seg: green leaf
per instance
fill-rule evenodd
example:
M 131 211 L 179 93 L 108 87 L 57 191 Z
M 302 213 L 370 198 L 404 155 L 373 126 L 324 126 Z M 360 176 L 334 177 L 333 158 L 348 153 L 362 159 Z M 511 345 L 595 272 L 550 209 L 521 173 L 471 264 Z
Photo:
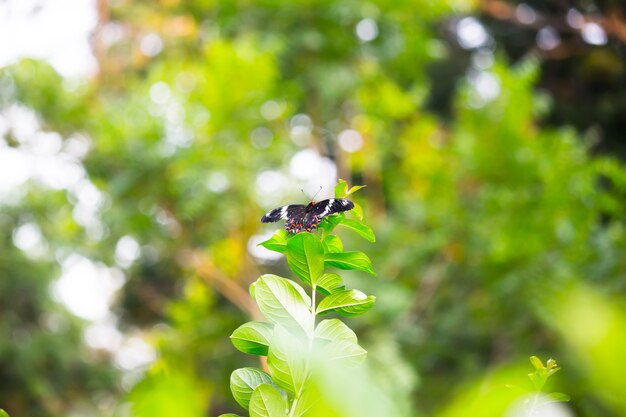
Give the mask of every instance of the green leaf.
M 324 273 L 318 280 L 316 286 L 316 290 L 320 293 L 324 295 L 329 295 L 333 293 L 341 291 L 345 289 L 341 278 L 338 274 L 332 273 Z
M 346 193 L 346 194 L 344 195 L 349 196 L 353 194 L 359 190 L 366 187 L 366 185 L 358 185 L 351 187 Z
M 321 358 L 328 362 L 336 361 L 340 361 L 345 364 L 357 364 L 361 363 L 365 360 L 367 353 L 363 348 L 356 343 L 345 340 L 338 340 L 329 343 L 323 346 L 320 351 Z
M 363 252 L 357 251 L 352 252 L 330 253 L 325 254 L 325 261 L 326 265 L 346 270 L 361 270 L 369 273 L 375 275 L 370 259 Z
M 529 359 L 531 363 L 537 370 L 541 369 L 545 369 L 545 367 L 541 361 L 537 356 L 531 356 Z
M 230 337 L 231 341 L 236 348 L 242 352 L 257 355 L 267 355 L 269 345 L 269 341 L 272 337 L 273 327 L 271 323 L 257 322 L 253 321 L 244 324 L 235 330 Z
M 351 212 L 354 216 L 360 220 L 363 220 L 363 212 L 362 208 L 358 203 L 354 202 L 354 207 L 351 211 Z
M 234 398 L 243 408 L 248 409 L 251 396 L 255 388 L 261 384 L 273 384 L 272 378 L 266 373 L 256 368 L 247 367 L 235 370 L 231 375 L 230 382 L 230 387 Z
M 255 292 L 256 286 L 256 281 L 252 283 L 251 283 L 249 287 L 249 293 L 252 299 L 255 300 L 256 300 L 256 294 L 255 296 L 256 290 Z
M 344 198 L 347 194 L 348 190 L 348 186 L 346 181 L 342 179 L 339 179 L 337 184 L 334 188 L 334 192 L 335 198 Z
M 348 185 L 345 181 L 340 179 L 334 190 L 335 198 L 347 198 L 359 190 L 365 187 L 365 185 L 354 186 L 348 189 Z M 363 218 L 363 211 L 360 205 L 354 202 L 354 208 L 350 211 L 354 216 L 360 220 L 364 219 Z M 332 228 L 338 224 L 335 224 L 330 226 L 330 231 L 332 231 Z
M 342 315 L 350 317 L 361 315 L 371 309 L 375 302 L 375 296 L 368 296 L 359 290 L 353 289 L 332 294 L 320 302 L 317 308 L 317 314 L 322 314 L 330 311 L 334 311 Z
M 330 234 L 337 225 L 341 223 L 341 222 L 345 217 L 345 213 L 337 213 L 323 218 L 321 223 L 317 227 L 322 230 L 322 236 L 326 236 Z
M 302 279 L 306 284 L 314 285 L 316 281 L 324 272 L 324 248 L 319 238 L 313 234 L 307 233 L 298 233 L 287 241 L 287 262 L 292 271 Z
M 250 404 L 250 417 L 286 417 L 288 412 L 288 406 L 286 401 L 278 390 L 271 385 L 261 384 L 254 391 L 251 397 Z
M 554 373 L 558 372 L 561 368 L 557 366 L 555 367 L 549 368 L 549 369 L 546 374 L 549 377 L 553 375 Z
M 260 310 L 269 321 L 276 324 L 281 324 L 287 327 L 303 331 L 306 336 L 312 334 L 313 328 L 313 317 L 310 310 L 311 301 L 302 288 L 292 281 L 275 275 L 267 274 L 258 278 L 254 287 L 255 298 Z
M 309 416 L 312 414 L 306 414 L 314 407 L 320 402 L 321 396 L 319 392 L 313 384 L 307 384 L 303 391 L 298 399 L 297 403 L 293 411 L 293 417 L 298 417 Z M 316 408 L 316 412 L 314 415 L 318 416 L 321 415 L 326 415 Z
M 552 375 L 560 370 L 560 368 L 557 364 L 557 363 L 554 359 L 550 358 L 551 359 L 548 359 L 546 363 L 547 375 L 548 377 Z
M 2 409 L 0 409 L 0 417 L 9 417 L 9 415 Z
M 262 246 L 270 250 L 282 253 L 286 252 L 287 238 L 288 234 L 286 230 L 282 229 L 277 230 L 271 238 L 258 244 L 257 246 Z
M 316 327 L 314 335 L 317 340 L 332 341 L 344 340 L 353 343 L 358 343 L 356 334 L 344 323 L 338 319 L 328 319 L 320 322 Z
M 542 389 L 546 382 L 547 377 L 545 376 L 545 372 L 541 372 L 541 370 L 528 374 L 529 377 L 535 388 L 539 391 Z
M 374 242 L 376 241 L 374 233 L 372 229 L 368 226 L 364 224 L 357 220 L 351 219 L 346 218 L 339 224 L 346 227 L 354 231 L 362 237 L 370 242 Z
M 354 186 L 348 189 L 348 185 L 346 181 L 342 179 L 338 179 L 338 183 L 334 188 L 335 198 L 344 198 L 349 196 L 359 190 L 366 187 L 366 185 L 360 185 Z
M 303 344 L 302 339 L 291 334 L 287 329 L 280 325 L 276 325 L 274 331 L 268 354 L 268 366 L 272 374 L 274 382 L 280 387 L 292 394 L 299 393 L 305 382 L 307 376 L 308 370 L 306 359 L 307 346 Z
M 554 401 L 559 402 L 569 402 L 571 397 L 566 394 L 557 392 L 552 392 L 554 393 L 549 393 L 548 396 L 549 397 Z
M 301 297 L 305 302 L 307 306 L 311 306 L 311 299 L 304 289 L 298 284 L 295 282 L 291 280 L 287 279 L 286 281 L 299 293 Z
M 329 235 L 324 238 L 322 242 L 324 249 L 324 253 L 334 253 L 343 252 L 343 244 L 341 240 L 338 236 L 333 235 Z

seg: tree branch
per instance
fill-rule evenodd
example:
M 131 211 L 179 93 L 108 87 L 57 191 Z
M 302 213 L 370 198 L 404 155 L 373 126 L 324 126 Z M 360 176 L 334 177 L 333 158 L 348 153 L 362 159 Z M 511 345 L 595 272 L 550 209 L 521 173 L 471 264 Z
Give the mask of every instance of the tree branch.
M 246 313 L 254 320 L 264 320 L 256 304 L 249 295 L 248 291 L 226 275 L 216 267 L 213 264 L 209 257 L 203 254 L 196 252 L 190 252 L 184 256 L 186 265 L 190 265 L 194 268 L 196 273 L 206 282 L 217 290 L 221 294 L 242 311 Z
M 539 29 L 549 25 L 561 32 L 568 32 L 581 33 L 583 29 L 570 26 L 565 20 L 547 16 L 537 12 L 534 21 L 530 23 L 521 22 L 517 16 L 516 11 L 516 6 L 501 0 L 481 0 L 479 4 L 480 10 L 485 14 L 497 20 L 504 20 L 522 26 Z M 607 34 L 626 44 L 626 22 L 619 15 L 617 11 L 611 11 L 606 16 L 582 14 L 583 20 L 587 23 L 595 23 L 602 27 Z

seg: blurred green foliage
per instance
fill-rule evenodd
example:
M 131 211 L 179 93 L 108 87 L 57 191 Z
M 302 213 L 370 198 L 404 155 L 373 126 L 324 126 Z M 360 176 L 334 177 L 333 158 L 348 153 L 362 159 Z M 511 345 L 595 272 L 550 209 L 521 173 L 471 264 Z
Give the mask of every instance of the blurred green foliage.
M 83 323 L 50 298 L 49 288 L 51 279 L 59 274 L 59 266 L 51 260 L 33 260 L 13 245 L 11 233 L 26 212 L 21 209 L 4 207 L 0 215 L 1 246 L 0 257 L 0 366 L 0 389 L 2 405 L 13 415 L 63 415 L 68 405 L 90 409 L 96 406 L 97 401 L 105 401 L 118 392 L 115 388 L 118 375 L 106 356 L 89 350 L 83 343 Z M 85 396 L 86 388 L 91 395 Z M 29 208 L 36 209 L 34 204 Z
M 513 364 L 531 354 L 557 359 L 562 368 L 557 389 L 571 395 L 570 405 L 580 417 L 603 415 L 625 416 L 620 353 L 625 351 L 624 329 L 626 171 L 618 159 L 594 154 L 593 131 L 582 136 L 568 125 L 588 129 L 590 120 L 615 137 L 624 89 L 621 66 L 623 45 L 612 36 L 607 46 L 580 45 L 580 54 L 563 62 L 523 55 L 516 40 L 532 28 L 507 25 L 506 37 L 480 1 L 387 2 L 275 1 L 121 1 L 109 2 L 102 17 L 105 28 L 120 28 L 122 36 L 113 42 L 97 31 L 94 35 L 100 72 L 91 80 L 64 80 L 46 63 L 26 59 L 0 71 L 0 105 L 3 116 L 17 107 L 32 109 L 43 132 L 60 132 L 66 155 L 77 143 L 89 146 L 87 154 L 75 158 L 101 196 L 91 218 L 81 217 L 82 201 L 76 188 L 52 189 L 34 178 L 1 197 L 0 213 L 0 406 L 15 416 L 126 415 L 132 402 L 138 416 L 219 414 L 235 408 L 228 389 L 228 376 L 235 367 L 259 365 L 233 351 L 228 336 L 241 322 L 259 316 L 245 288 L 261 273 L 287 274 L 287 263 L 263 264 L 249 254 L 250 237 L 263 231 L 258 219 L 269 207 L 303 199 L 292 170 L 293 156 L 308 148 L 335 161 L 338 176 L 368 185 L 356 199 L 371 220 L 378 242 L 366 245 L 380 280 L 346 275 L 347 283 L 377 297 L 376 309 L 354 325 L 372 365 L 355 395 L 367 397 L 376 384 L 400 399 L 391 406 L 403 415 L 460 415 L 470 399 L 488 392 L 495 407 L 507 402 L 502 386 L 527 373 Z M 122 333 L 144 335 L 160 353 L 146 374 L 115 369 L 112 352 L 86 347 L 81 334 L 88 323 L 69 314 L 49 293 L 61 270 L 58 264 L 72 252 L 121 269 L 127 278 L 112 308 Z M 467 13 L 482 18 L 494 34 L 492 62 L 479 67 L 469 63 L 480 51 L 460 49 L 452 28 Z M 41 230 L 45 251 L 35 256 L 15 247 L 16 230 L 31 222 Z M 2 142 L 3 149 L 29 150 L 32 145 L 9 123 Z M 125 237 L 138 242 L 141 256 L 126 265 L 115 253 Z M 347 128 L 359 132 L 363 147 L 348 153 L 337 138 Z M 369 42 L 359 38 L 354 30 L 365 18 L 375 22 L 376 34 Z M 294 134 L 294 115 L 307 114 L 311 125 L 303 139 Z M 276 188 L 267 188 L 260 178 L 265 173 L 284 175 Z M 477 389 L 490 369 L 496 368 L 491 392 Z M 567 69 L 569 85 L 553 84 L 562 66 Z M 147 36 L 158 36 L 163 49 L 145 48 Z M 564 20 L 565 12 L 555 7 L 543 12 Z M 598 10 L 608 14 L 613 6 L 598 2 Z M 599 77 L 602 81 L 604 96 L 593 88 Z M 350 244 L 355 236 L 348 230 L 341 237 Z M 352 395 L 338 389 L 336 399 Z M 602 78 L 608 64 L 614 75 Z

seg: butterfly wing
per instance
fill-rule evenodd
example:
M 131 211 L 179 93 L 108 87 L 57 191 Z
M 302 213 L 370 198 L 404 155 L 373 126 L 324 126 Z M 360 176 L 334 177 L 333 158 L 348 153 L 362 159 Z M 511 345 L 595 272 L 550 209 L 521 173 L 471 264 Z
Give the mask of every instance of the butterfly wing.
M 354 203 L 346 199 L 326 199 L 311 206 L 299 205 L 289 205 L 276 208 L 268 212 L 262 217 L 261 222 L 266 223 L 278 221 L 282 219 L 286 220 L 285 225 L 286 230 L 291 233 L 298 233 L 304 231 L 309 232 L 316 227 L 321 221 L 325 217 L 332 214 L 349 210 L 354 207 Z
M 331 199 L 323 200 L 317 203 L 310 209 L 304 225 L 305 230 L 309 231 L 317 226 L 321 221 L 325 217 L 332 214 L 349 210 L 354 208 L 354 203 L 346 199 L 336 199 Z
M 317 216 L 321 219 L 329 215 L 336 213 L 345 211 L 350 210 L 354 207 L 354 203 L 349 200 L 345 199 L 336 199 L 327 199 L 319 202 L 315 204 L 311 210 L 311 214 Z
M 296 218 L 302 219 L 304 216 L 306 210 L 306 206 L 302 205 L 288 205 L 273 209 L 264 215 L 261 220 L 262 223 L 276 222 L 282 219 L 287 219 L 287 220 Z

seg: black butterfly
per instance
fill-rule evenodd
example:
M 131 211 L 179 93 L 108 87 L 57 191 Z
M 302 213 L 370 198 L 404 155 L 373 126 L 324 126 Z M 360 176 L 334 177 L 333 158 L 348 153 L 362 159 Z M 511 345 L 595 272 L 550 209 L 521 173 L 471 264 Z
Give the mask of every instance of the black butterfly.
M 317 203 L 311 202 L 307 205 L 290 205 L 279 207 L 270 211 L 262 217 L 261 222 L 267 223 L 271 222 L 275 222 L 281 219 L 286 219 L 285 228 L 289 233 L 311 232 L 321 221 L 325 217 L 332 214 L 345 211 L 350 210 L 354 207 L 354 203 L 346 199 L 333 199 L 324 200 Z

